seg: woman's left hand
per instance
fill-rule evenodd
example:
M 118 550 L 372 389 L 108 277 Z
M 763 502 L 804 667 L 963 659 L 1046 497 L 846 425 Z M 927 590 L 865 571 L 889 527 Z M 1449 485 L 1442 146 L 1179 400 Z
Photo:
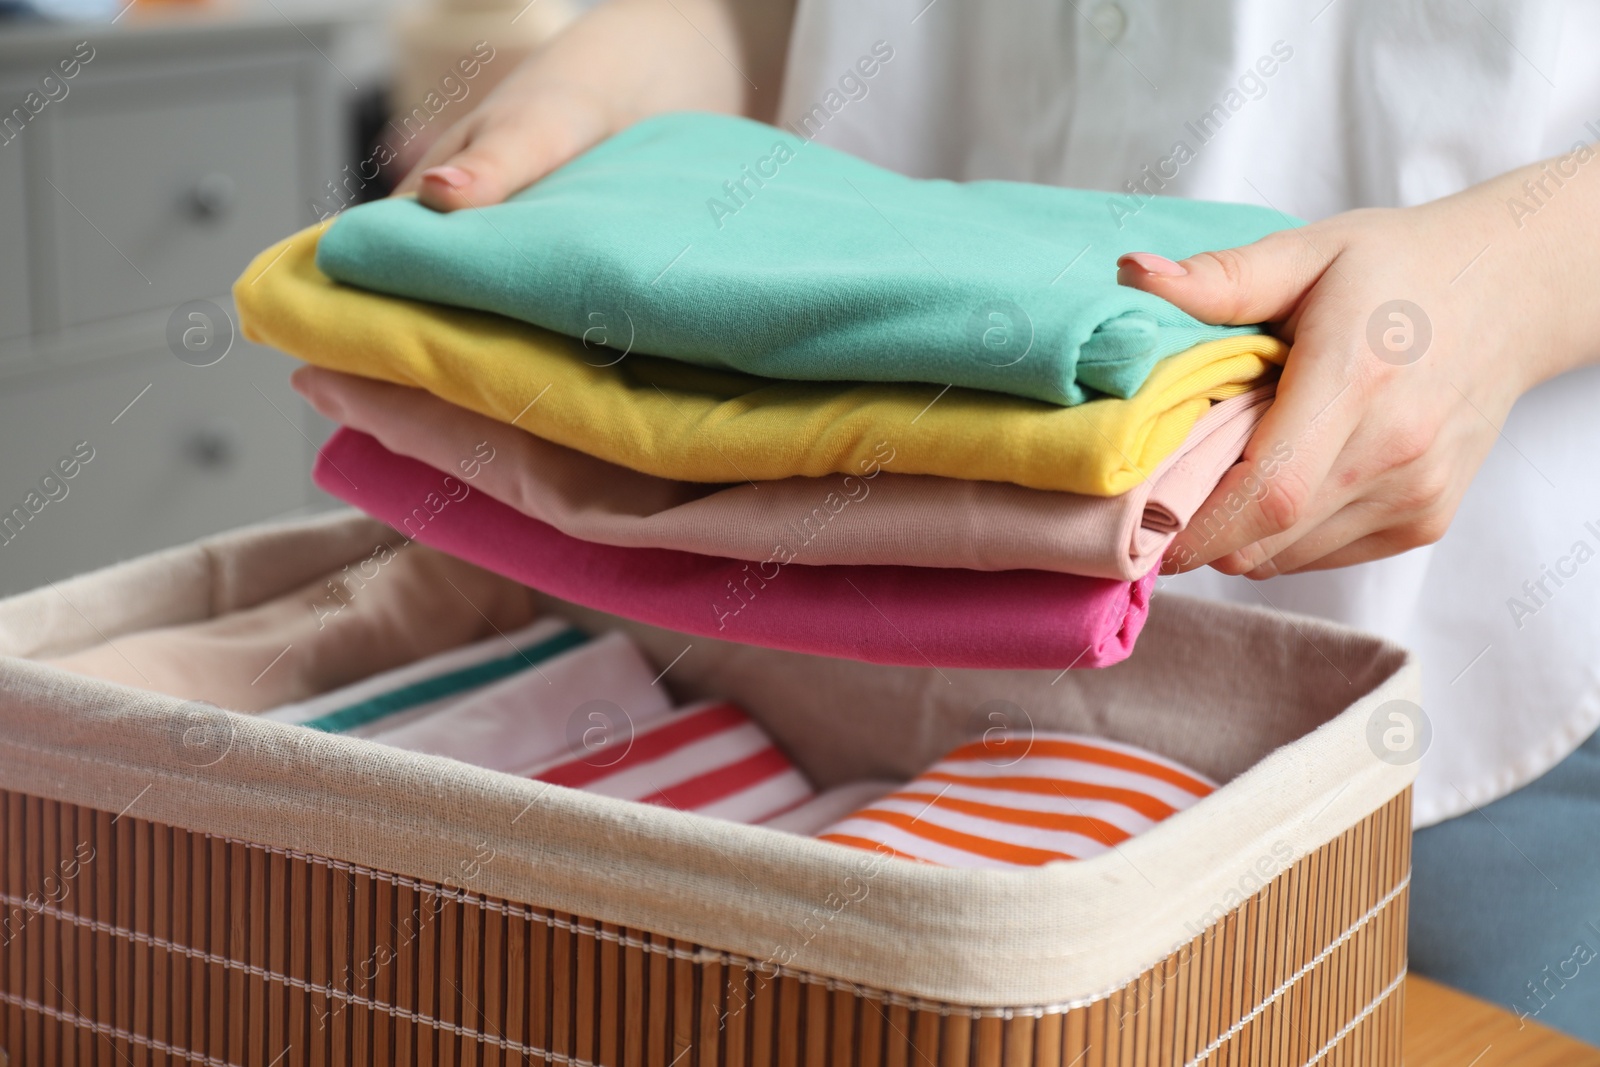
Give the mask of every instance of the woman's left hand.
M 1536 383 L 1595 357 L 1600 323 L 1574 324 L 1600 280 L 1593 239 L 1600 216 L 1600 181 L 1570 182 L 1530 217 L 1515 218 L 1506 198 L 1520 193 L 1521 171 L 1417 208 L 1360 210 L 1274 234 L 1250 246 L 1198 255 L 1178 264 L 1144 252 L 1125 256 L 1119 263 L 1119 282 L 1161 296 L 1205 322 L 1232 324 L 1267 322 L 1292 346 L 1275 401 L 1244 454 L 1167 552 L 1167 571 L 1205 566 L 1254 578 L 1355 564 L 1439 540 L 1517 398 Z

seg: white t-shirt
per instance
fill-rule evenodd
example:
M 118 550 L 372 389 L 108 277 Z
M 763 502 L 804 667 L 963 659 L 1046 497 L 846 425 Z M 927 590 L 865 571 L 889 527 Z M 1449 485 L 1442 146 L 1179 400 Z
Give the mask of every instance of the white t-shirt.
M 1130 181 L 1167 195 L 1261 203 L 1312 221 L 1354 207 L 1420 204 L 1600 137 L 1600 0 L 892 0 L 800 0 L 778 119 L 833 146 L 910 175 L 962 179 L 1005 178 L 1126 192 Z M 1557 763 L 1600 724 L 1600 371 L 1598 366 L 1565 375 L 1523 396 L 1441 543 L 1373 564 L 1254 583 L 1206 570 L 1164 581 L 1163 588 L 1335 618 L 1416 648 L 1424 665 L 1424 706 L 1434 731 L 1415 792 L 1418 826 L 1461 814 L 1524 785 Z M 888 62 L 858 64 L 880 41 L 893 53 Z

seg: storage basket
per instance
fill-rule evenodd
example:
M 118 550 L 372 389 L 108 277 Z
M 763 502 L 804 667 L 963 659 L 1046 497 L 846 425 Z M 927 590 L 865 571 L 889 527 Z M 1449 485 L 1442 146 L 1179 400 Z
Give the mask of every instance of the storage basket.
M 331 1065 L 335 1064 L 794 1065 L 1399 1065 L 1413 767 L 1377 757 L 1367 726 L 1386 701 L 1418 699 L 1417 668 L 1400 648 L 1314 620 L 1159 596 L 1138 649 L 1127 663 L 1095 672 L 997 672 L 877 667 L 684 637 L 551 603 L 585 629 L 623 627 L 664 668 L 679 700 L 720 694 L 748 709 L 819 783 L 911 775 L 974 731 L 974 711 L 1004 698 L 1042 728 L 1093 733 L 1155 749 L 1227 784 L 1207 798 L 1100 857 L 1021 871 L 952 870 L 570 790 L 80 677 L 33 660 L 258 604 L 367 554 L 393 531 L 345 515 L 224 535 L 0 601 L 0 1043 L 14 1067 L 63 1064 Z

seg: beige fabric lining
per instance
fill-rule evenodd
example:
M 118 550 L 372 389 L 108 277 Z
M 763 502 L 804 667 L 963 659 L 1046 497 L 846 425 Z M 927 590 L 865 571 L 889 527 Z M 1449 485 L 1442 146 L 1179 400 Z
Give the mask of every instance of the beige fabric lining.
M 1229 782 L 1209 799 L 1099 858 L 1018 872 L 940 870 L 886 859 L 790 835 L 591 796 L 373 744 L 234 715 L 76 675 L 20 657 L 61 656 L 125 634 L 249 607 L 367 554 L 392 532 L 367 520 L 341 515 L 283 527 L 247 529 L 0 602 L 0 728 L 0 779 L 11 789 L 151 819 L 665 933 L 727 952 L 926 1000 L 994 1007 L 1079 1002 L 1121 985 L 1191 938 L 1217 908 L 1262 878 L 1262 859 L 1307 854 L 1404 789 L 1415 770 L 1378 761 L 1366 743 L 1366 720 L 1386 699 L 1418 699 L 1416 667 L 1398 647 L 1324 623 L 1176 598 L 1159 598 L 1135 656 L 1111 670 L 1065 674 L 886 668 L 693 639 L 563 607 L 579 625 L 629 629 L 663 668 L 682 652 L 664 679 L 680 698 L 714 692 L 743 703 L 820 782 L 911 774 L 973 730 L 975 708 L 1007 699 L 1041 727 L 1081 729 L 1148 746 Z M 495 861 L 472 865 L 486 847 Z
M 364 679 L 402 663 L 416 661 L 456 647 L 520 629 L 542 612 L 532 591 L 389 531 L 386 540 L 362 560 L 262 603 L 201 620 L 144 630 L 46 660 L 72 672 L 241 711 L 260 711 L 303 700 Z M 404 625 L 405 620 L 425 620 L 425 625 Z M 75 595 L 63 589 L 56 599 Z

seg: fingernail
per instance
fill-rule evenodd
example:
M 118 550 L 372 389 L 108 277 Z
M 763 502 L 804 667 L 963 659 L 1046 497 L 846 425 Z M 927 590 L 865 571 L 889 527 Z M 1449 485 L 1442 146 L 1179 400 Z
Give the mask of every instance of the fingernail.
M 422 179 L 436 181 L 452 189 L 460 189 L 470 185 L 473 180 L 472 175 L 459 167 L 449 166 L 440 166 L 427 169 L 422 174 Z
M 1119 268 L 1133 267 L 1152 275 L 1165 276 L 1182 276 L 1188 273 L 1182 265 L 1164 257 L 1149 253 L 1135 252 L 1123 255 L 1117 262 Z

